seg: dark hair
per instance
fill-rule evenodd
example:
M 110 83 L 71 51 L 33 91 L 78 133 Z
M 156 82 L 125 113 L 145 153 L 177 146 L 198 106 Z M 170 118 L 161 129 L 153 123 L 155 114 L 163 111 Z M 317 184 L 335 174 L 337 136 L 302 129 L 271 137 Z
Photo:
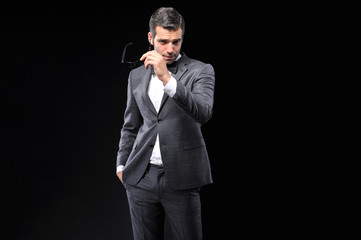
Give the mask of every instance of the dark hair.
M 151 33 L 154 38 L 156 34 L 155 30 L 157 26 L 170 30 L 177 30 L 180 26 L 182 30 L 182 36 L 184 35 L 185 29 L 185 22 L 183 16 L 179 14 L 177 10 L 171 7 L 162 7 L 158 9 L 152 14 L 152 15 L 149 22 L 149 28 Z

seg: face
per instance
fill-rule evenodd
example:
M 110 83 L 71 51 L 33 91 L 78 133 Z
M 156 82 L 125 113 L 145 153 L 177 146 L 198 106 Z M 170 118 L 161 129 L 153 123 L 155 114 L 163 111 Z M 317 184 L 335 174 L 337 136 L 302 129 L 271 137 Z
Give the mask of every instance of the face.
M 176 31 L 166 29 L 159 26 L 157 26 L 155 30 L 156 30 L 156 34 L 154 38 L 150 32 L 148 34 L 148 39 L 150 43 L 154 46 L 154 50 L 163 56 L 163 59 L 167 62 L 165 63 L 169 64 L 175 61 L 179 54 L 181 49 L 182 41 L 182 30 L 180 26 Z

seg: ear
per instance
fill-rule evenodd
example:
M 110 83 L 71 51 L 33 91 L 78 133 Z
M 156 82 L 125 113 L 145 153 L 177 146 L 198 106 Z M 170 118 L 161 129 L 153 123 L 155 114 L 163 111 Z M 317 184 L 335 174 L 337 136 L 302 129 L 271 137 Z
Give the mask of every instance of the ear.
M 151 32 L 148 32 L 148 40 L 151 45 L 154 45 L 154 40 L 152 35 Z

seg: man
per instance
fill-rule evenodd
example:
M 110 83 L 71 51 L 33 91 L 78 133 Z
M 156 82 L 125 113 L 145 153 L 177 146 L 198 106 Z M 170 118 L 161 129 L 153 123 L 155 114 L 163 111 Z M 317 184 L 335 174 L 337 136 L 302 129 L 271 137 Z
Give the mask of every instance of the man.
M 211 170 L 205 142 L 202 136 L 201 125 L 205 123 L 212 117 L 215 80 L 215 76 L 213 67 L 200 61 L 189 58 L 181 50 L 185 29 L 184 18 L 173 8 L 160 8 L 152 14 L 149 22 L 150 30 L 148 34 L 148 41 L 155 49 L 144 53 L 140 59 L 145 64 L 130 72 L 128 81 L 127 102 L 117 156 L 117 175 L 126 189 L 130 211 L 134 236 L 135 240 L 146 239 L 163 239 L 165 216 L 169 222 L 174 240 L 180 239 L 193 240 L 202 239 L 201 206 L 199 191 L 202 186 L 212 183 Z

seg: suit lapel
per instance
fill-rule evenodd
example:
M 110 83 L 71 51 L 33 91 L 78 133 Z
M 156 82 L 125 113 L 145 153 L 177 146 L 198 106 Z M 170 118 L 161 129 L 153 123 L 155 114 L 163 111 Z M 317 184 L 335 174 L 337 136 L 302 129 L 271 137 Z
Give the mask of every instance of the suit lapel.
M 185 55 L 181 58 L 185 58 L 179 64 L 178 69 L 176 73 L 173 77 L 178 81 L 180 80 L 187 71 L 188 70 L 187 63 L 188 65 L 188 60 L 186 56 Z M 162 108 L 169 96 L 168 94 L 164 93 L 161 104 L 159 112 Z
M 151 68 L 149 68 L 144 75 L 143 80 L 142 78 L 141 88 L 143 99 L 146 104 L 155 115 L 157 115 L 157 112 L 148 94 L 148 89 L 152 73 L 153 72 Z

